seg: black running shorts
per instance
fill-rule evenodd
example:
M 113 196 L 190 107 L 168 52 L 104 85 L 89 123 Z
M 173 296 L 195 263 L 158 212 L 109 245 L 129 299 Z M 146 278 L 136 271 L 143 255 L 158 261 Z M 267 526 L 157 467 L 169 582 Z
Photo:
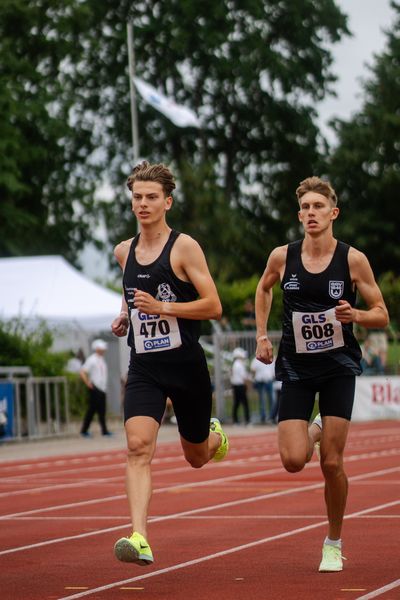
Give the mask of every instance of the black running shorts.
M 294 419 L 298 419 L 309 421 L 312 414 L 317 393 L 319 393 L 319 411 L 322 416 L 334 416 L 341 417 L 350 421 L 354 402 L 355 384 L 356 377 L 352 375 L 347 376 L 319 379 L 305 380 L 294 382 L 283 382 L 281 392 L 279 408 L 279 421 Z
M 132 356 L 125 390 L 124 409 L 124 415 L 125 421 L 136 416 L 147 416 L 152 417 L 161 424 L 165 409 L 167 396 L 171 399 L 176 417 L 180 435 L 187 441 L 191 443 L 200 443 L 208 439 L 212 405 L 212 390 L 208 368 L 203 350 L 199 347 L 193 353 L 188 350 L 188 355 L 184 360 L 174 361 L 165 361 L 155 356 L 154 360 L 141 360 Z

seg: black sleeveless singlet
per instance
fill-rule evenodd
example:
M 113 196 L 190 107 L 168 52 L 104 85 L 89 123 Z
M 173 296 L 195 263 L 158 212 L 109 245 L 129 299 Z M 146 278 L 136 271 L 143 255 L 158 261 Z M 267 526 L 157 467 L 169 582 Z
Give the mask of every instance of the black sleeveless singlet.
M 357 293 L 353 289 L 348 262 L 348 254 L 350 246 L 338 240 L 331 262 L 325 270 L 319 273 L 310 273 L 304 268 L 301 258 L 302 240 L 288 244 L 285 272 L 281 284 L 283 292 L 283 322 L 282 337 L 276 363 L 276 377 L 283 381 L 296 381 L 317 378 L 332 377 L 340 375 L 357 375 L 361 373 L 360 363 L 361 351 L 353 332 L 353 323 L 340 325 L 334 318 L 332 311 L 340 299 L 346 300 L 354 307 Z
M 128 337 L 128 343 L 131 347 L 135 360 L 181 360 L 189 357 L 188 349 L 197 349 L 200 332 L 200 321 L 196 320 L 179 318 L 164 318 L 137 312 L 133 304 L 134 296 L 134 288 L 143 290 L 159 300 L 167 302 L 189 302 L 197 299 L 198 295 L 197 291 L 193 284 L 179 279 L 173 271 L 170 262 L 170 255 L 172 247 L 180 233 L 172 229 L 170 235 L 158 258 L 148 265 L 139 264 L 136 259 L 135 250 L 139 240 L 140 233 L 133 239 L 131 245 L 123 276 L 123 287 L 125 299 L 128 305 L 130 326 Z M 180 339 L 180 345 L 171 348 L 172 333 L 174 322 L 177 331 L 175 335 Z M 134 330 L 135 312 L 137 313 L 137 330 L 141 337 L 142 343 L 135 342 Z

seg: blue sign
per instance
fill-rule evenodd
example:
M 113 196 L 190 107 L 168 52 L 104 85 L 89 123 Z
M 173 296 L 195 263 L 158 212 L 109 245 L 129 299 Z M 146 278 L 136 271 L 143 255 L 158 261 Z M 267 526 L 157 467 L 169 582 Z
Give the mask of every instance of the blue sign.
M 0 383 L 0 439 L 8 438 L 13 436 L 14 399 L 14 385 L 11 383 Z

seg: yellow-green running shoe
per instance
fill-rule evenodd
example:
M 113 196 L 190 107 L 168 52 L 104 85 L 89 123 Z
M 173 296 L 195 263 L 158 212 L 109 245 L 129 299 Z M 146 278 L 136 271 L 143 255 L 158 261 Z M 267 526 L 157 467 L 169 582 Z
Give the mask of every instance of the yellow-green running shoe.
M 116 542 L 114 548 L 114 553 L 117 559 L 124 562 L 132 562 L 144 566 L 151 564 L 154 562 L 152 551 L 146 539 L 142 535 L 135 531 L 129 538 L 123 537 Z
M 221 437 L 221 442 L 213 458 L 214 461 L 219 461 L 223 460 L 226 456 L 228 452 L 229 448 L 229 441 L 227 436 L 223 430 L 219 419 L 215 418 L 211 418 L 210 423 L 210 431 L 212 432 L 219 433 Z
M 343 560 L 346 560 L 342 555 L 340 547 L 328 544 L 324 544 L 322 551 L 322 560 L 319 567 L 319 572 L 338 572 L 343 570 Z

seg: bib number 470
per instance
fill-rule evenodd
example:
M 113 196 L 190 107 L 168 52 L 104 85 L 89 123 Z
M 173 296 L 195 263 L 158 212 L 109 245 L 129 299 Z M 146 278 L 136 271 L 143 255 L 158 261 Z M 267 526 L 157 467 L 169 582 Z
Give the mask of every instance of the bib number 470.
M 142 322 L 140 326 L 140 334 L 146 338 L 150 337 L 153 338 L 160 334 L 164 336 L 170 334 L 170 328 L 169 323 L 165 320 L 158 321 L 154 321 Z

